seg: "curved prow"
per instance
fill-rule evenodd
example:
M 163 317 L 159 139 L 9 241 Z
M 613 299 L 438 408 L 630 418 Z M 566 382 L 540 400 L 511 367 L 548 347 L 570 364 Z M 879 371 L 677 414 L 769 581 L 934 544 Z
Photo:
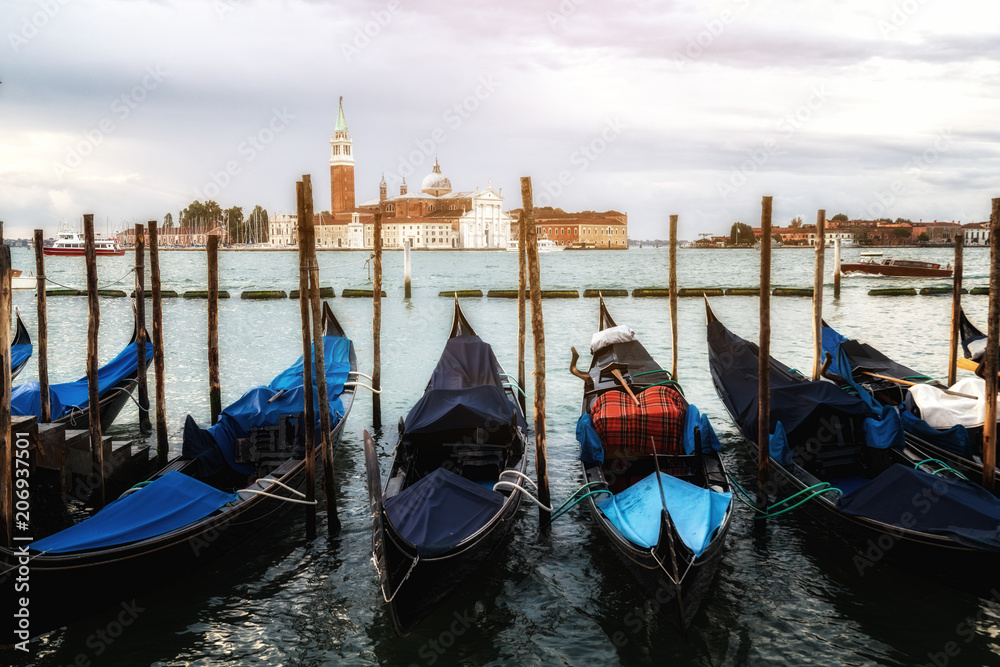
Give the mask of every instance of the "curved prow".
M 572 374 L 585 381 L 590 379 L 589 375 L 579 370 L 576 365 L 579 358 L 579 354 L 575 348 L 576 347 L 571 347 L 572 357 L 570 364 L 570 370 Z
M 465 317 L 460 306 L 457 294 L 455 297 L 455 304 L 453 324 L 449 338 L 466 335 L 475 336 L 476 333 Z
M 615 327 L 616 325 L 607 308 L 602 295 L 599 301 L 599 332 L 609 328 Z
M 718 322 L 718 319 L 715 315 L 710 306 L 709 300 L 706 294 L 704 297 L 707 319 L 707 323 L 710 324 L 714 322 Z

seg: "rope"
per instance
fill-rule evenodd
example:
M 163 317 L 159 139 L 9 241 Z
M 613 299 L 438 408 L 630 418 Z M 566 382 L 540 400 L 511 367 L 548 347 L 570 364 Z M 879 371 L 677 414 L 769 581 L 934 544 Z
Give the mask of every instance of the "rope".
M 943 472 L 950 471 L 958 475 L 968 481 L 968 478 L 962 473 L 945 462 L 935 458 L 928 458 L 917 462 L 913 467 L 918 469 L 922 464 L 935 463 L 943 466 L 929 474 L 938 475 Z
M 552 508 L 543 504 L 529 492 L 517 483 L 504 481 L 499 481 L 493 485 L 493 491 L 497 491 L 502 488 L 506 489 L 517 490 L 521 492 L 535 504 L 540 508 L 547 512 L 552 512 Z
M 775 517 L 797 508 L 809 501 L 833 490 L 842 496 L 843 492 L 838 488 L 834 487 L 828 482 L 820 482 L 820 483 L 807 487 L 786 498 L 771 504 L 767 508 L 762 509 L 752 502 L 745 500 L 738 495 L 736 497 L 760 515 L 753 518 L 757 520 Z M 727 475 L 734 486 L 745 498 L 752 500 L 751 496 L 743 489 L 733 477 L 727 473 Z M 791 506 L 775 511 L 779 507 L 805 494 L 809 494 L 803 499 Z
M 118 284 L 130 274 L 135 272 L 134 266 L 118 279 L 112 282 L 104 284 L 103 286 L 98 285 L 98 289 L 104 289 L 110 286 Z M 44 278 L 46 282 L 56 285 L 65 289 L 69 289 L 79 291 L 85 291 L 87 290 L 82 290 L 60 283 L 45 276 Z
M 245 492 L 261 496 L 296 504 L 311 505 L 318 505 L 317 501 L 300 500 L 295 498 L 291 498 L 269 493 L 261 490 L 251 489 L 243 489 L 235 491 L 237 494 Z
M 396 591 L 390 597 L 386 597 L 384 589 L 380 586 L 383 597 L 386 603 L 391 603 L 411 574 L 420 559 L 419 554 L 413 558 L 413 560 L 409 569 L 397 587 Z M 371 560 L 378 571 L 378 563 L 373 552 Z
M 526 398 L 526 394 L 520 387 L 517 383 L 503 383 L 503 386 L 515 389 L 523 396 Z
M 557 509 L 552 515 L 549 520 L 550 523 L 567 513 L 573 507 L 586 498 L 592 495 L 599 494 L 615 495 L 607 489 L 597 489 L 599 490 L 590 491 L 575 499 L 570 499 L 566 501 L 571 502 L 568 507 Z
M 684 397 L 684 392 L 682 387 L 679 382 L 672 380 L 667 380 L 649 385 L 643 388 L 646 389 L 657 386 L 670 385 L 675 385 L 680 394 Z
M 524 479 L 527 483 L 531 484 L 532 487 L 537 490 L 537 484 L 527 475 L 520 472 L 516 470 L 505 470 L 498 476 L 502 478 L 505 474 L 512 474 L 516 476 Z

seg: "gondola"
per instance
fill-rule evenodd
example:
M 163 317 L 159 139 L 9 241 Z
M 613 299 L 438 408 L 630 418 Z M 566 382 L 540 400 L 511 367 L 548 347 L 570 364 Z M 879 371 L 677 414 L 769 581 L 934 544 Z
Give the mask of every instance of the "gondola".
M 970 480 L 978 481 L 983 479 L 982 452 L 982 423 L 972 414 L 966 425 L 948 422 L 947 412 L 936 419 L 927 414 L 933 425 L 922 418 L 921 403 L 926 411 L 951 403 L 973 414 L 977 408 L 977 401 L 964 399 L 963 392 L 978 391 L 975 386 L 985 384 L 975 377 L 963 380 L 953 388 L 960 396 L 942 401 L 948 387 L 937 381 L 891 359 L 869 344 L 846 338 L 823 321 L 822 334 L 823 353 L 830 356 L 825 375 L 844 388 L 854 392 L 871 404 L 874 410 L 882 410 L 884 406 L 898 406 L 908 446 L 902 450 L 912 460 L 925 463 L 931 468 L 943 464 L 952 467 Z
M 11 346 L 11 379 L 13 380 L 24 368 L 27 364 L 32 354 L 32 345 L 30 336 L 20 316 L 19 310 L 15 309 L 16 323 L 15 334 Z
M 577 353 L 574 348 L 571 370 L 584 381 L 582 413 L 576 429 L 581 446 L 581 466 L 587 485 L 586 501 L 602 535 L 654 605 L 679 631 L 686 632 L 705 597 L 721 560 L 733 510 L 733 495 L 720 453 L 721 445 L 706 417 L 688 403 L 668 371 L 661 368 L 627 327 L 617 327 L 601 298 L 598 333 L 594 337 L 589 374 L 576 370 Z
M 129 342 L 117 356 L 98 370 L 100 414 L 102 432 L 111 426 L 124 406 L 129 400 L 138 383 L 137 335 L 138 329 L 136 324 Z M 89 429 L 89 392 L 87 375 L 75 381 L 49 385 L 51 422 L 66 425 L 71 429 Z M 40 385 L 36 380 L 13 387 L 11 398 L 11 411 L 14 416 L 35 416 L 41 421 L 41 396 Z M 146 336 L 146 362 L 147 367 L 153 362 L 153 345 Z
M 948 468 L 935 475 L 915 468 L 898 451 L 905 442 L 896 410 L 874 411 L 870 404 L 825 380 L 811 381 L 771 357 L 770 362 L 770 398 L 769 448 L 771 495 L 782 498 L 813 496 L 796 511 L 806 511 L 822 534 L 842 537 L 858 551 L 852 564 L 861 575 L 882 560 L 976 595 L 987 596 L 1000 582 L 1000 500 Z M 725 329 L 706 303 L 710 370 L 718 393 L 744 438 L 751 458 L 756 462 L 758 451 L 758 347 Z
M 484 563 L 510 530 L 520 503 L 526 469 L 527 425 L 517 397 L 490 345 L 479 338 L 464 316 L 456 298 L 451 333 L 423 395 L 399 424 L 399 439 L 384 490 L 377 452 L 371 435 L 365 431 L 364 440 L 368 490 L 372 521 L 372 553 L 395 632 L 405 636 L 443 600 Z
M 983 360 L 986 346 L 986 335 L 969 320 L 963 309 L 960 309 L 959 334 L 964 358 L 969 363 L 959 364 L 964 368 L 975 371 Z
M 12 588 L 20 554 L 24 553 L 30 585 L 30 636 L 36 636 L 103 609 L 133 600 L 138 593 L 174 578 L 210 560 L 237 550 L 245 541 L 258 536 L 305 497 L 299 490 L 305 484 L 304 431 L 311 426 L 303 423 L 303 358 L 274 378 L 268 386 L 254 387 L 224 410 L 217 425 L 202 430 L 189 415 L 185 424 L 182 454 L 170 462 L 146 482 L 138 484 L 95 515 L 67 529 L 25 545 L 21 550 L 0 548 L 0 572 L 6 573 L 0 604 L 7 619 L 16 598 Z M 354 348 L 328 306 L 323 304 L 324 352 L 331 413 L 332 443 L 338 443 L 354 399 L 357 360 Z M 9 643 L 12 624 L 4 623 L 0 644 Z M 318 408 L 313 428 L 319 429 Z

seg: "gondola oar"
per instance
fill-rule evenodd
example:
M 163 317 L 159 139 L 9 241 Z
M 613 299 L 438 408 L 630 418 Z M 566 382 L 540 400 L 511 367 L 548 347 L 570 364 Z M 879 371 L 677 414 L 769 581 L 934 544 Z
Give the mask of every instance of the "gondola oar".
M 628 385 L 621 373 L 618 369 L 614 369 L 610 371 L 612 374 L 618 381 L 622 386 L 626 392 L 632 399 L 635 402 L 636 406 L 640 406 L 639 400 Z
M 921 383 L 914 382 L 889 376 L 879 374 L 872 372 L 864 371 L 863 374 L 896 383 L 908 386 L 914 386 Z M 977 396 L 957 392 L 942 388 L 941 391 L 947 394 L 975 400 L 979 400 Z

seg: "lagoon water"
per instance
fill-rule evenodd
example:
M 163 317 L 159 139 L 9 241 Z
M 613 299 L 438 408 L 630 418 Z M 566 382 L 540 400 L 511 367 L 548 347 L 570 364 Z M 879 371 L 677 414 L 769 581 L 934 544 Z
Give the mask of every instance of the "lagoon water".
M 645 598 L 604 543 L 581 505 L 556 522 L 548 539 L 539 537 L 537 509 L 525 502 L 512 535 L 483 570 L 405 639 L 394 636 L 370 558 L 371 536 L 361 432 L 372 428 L 371 397 L 362 391 L 349 418 L 336 461 L 343 533 L 331 542 L 324 536 L 306 542 L 303 512 L 296 512 L 238 553 L 176 580 L 159 571 L 148 575 L 169 583 L 136 599 L 137 618 L 113 639 L 97 632 L 115 628 L 119 610 L 112 610 L 32 642 L 30 655 L 5 653 L 13 664 L 186 665 L 251 664 L 511 665 L 776 664 L 1000 664 L 1000 604 L 978 600 L 880 564 L 859 572 L 850 548 L 801 516 L 784 515 L 755 532 L 750 510 L 739 504 L 715 584 L 686 638 L 677 634 L 665 620 L 644 610 Z M 439 290 L 517 288 L 517 255 L 504 252 L 414 252 L 412 300 L 403 300 L 402 253 L 385 254 L 382 344 L 383 475 L 389 464 L 397 423 L 421 394 L 451 328 L 452 300 L 438 296 Z M 301 354 L 298 300 L 242 301 L 241 290 L 298 288 L 296 253 L 234 251 L 220 253 L 220 286 L 234 297 L 220 302 L 220 345 L 223 406 L 252 386 L 266 383 Z M 843 334 L 868 341 L 889 355 L 935 377 L 946 376 L 950 297 L 868 297 L 872 287 L 948 285 L 950 281 L 844 277 L 841 299 L 833 300 L 829 250 L 823 317 Z M 548 462 L 551 497 L 559 503 L 582 484 L 574 433 L 582 387 L 568 371 L 571 345 L 586 356 L 598 316 L 597 299 L 545 300 Z M 164 300 L 167 417 L 172 454 L 178 453 L 184 417 L 190 413 L 203 425 L 209 421 L 205 300 Z M 540 256 L 544 289 L 666 287 L 668 250 L 648 247 L 626 251 L 562 252 Z M 741 485 L 756 479 L 740 439 L 714 390 L 708 372 L 703 301 L 693 298 L 679 300 L 679 378 L 689 400 L 708 414 L 723 441 L 725 461 Z M 320 252 L 321 283 L 337 289 L 331 306 L 357 347 L 360 369 L 369 374 L 372 366 L 371 301 L 340 298 L 341 289 L 370 287 L 365 252 Z M 55 383 L 84 374 L 88 306 L 83 296 L 48 299 L 50 378 Z M 756 287 L 759 283 L 759 257 L 753 250 L 679 250 L 680 287 Z M 811 299 L 774 297 L 772 301 L 772 355 L 790 365 L 811 369 Z M 462 300 L 466 316 L 509 372 L 516 372 L 517 301 L 483 298 Z M 670 338 L 668 299 L 608 298 L 609 308 L 619 324 L 629 324 L 654 357 L 669 368 Z M 206 259 L 202 252 L 166 252 L 161 255 L 163 289 L 205 289 Z M 101 299 L 100 361 L 114 357 L 132 333 L 128 299 Z M 772 286 L 812 287 L 814 253 L 810 249 L 774 250 Z M 715 312 L 729 328 L 753 341 L 758 329 L 758 298 L 729 296 L 712 299 Z M 99 261 L 100 285 L 132 290 L 132 253 Z M 83 258 L 46 258 L 49 279 L 77 289 L 85 286 Z M 971 287 L 988 284 L 988 248 L 965 249 L 965 285 Z M 15 292 L 14 301 L 34 338 L 37 323 L 33 292 Z M 138 437 L 136 407 L 128 406 L 111 431 L 119 437 Z M 885 254 L 948 263 L 951 249 L 908 249 Z M 986 324 L 986 296 L 966 296 L 963 302 L 972 320 Z M 13 249 L 13 267 L 32 271 L 33 255 L 25 249 Z M 17 381 L 37 379 L 34 358 Z M 844 261 L 858 257 L 859 249 L 846 249 Z M 530 333 L 527 366 L 532 369 Z

